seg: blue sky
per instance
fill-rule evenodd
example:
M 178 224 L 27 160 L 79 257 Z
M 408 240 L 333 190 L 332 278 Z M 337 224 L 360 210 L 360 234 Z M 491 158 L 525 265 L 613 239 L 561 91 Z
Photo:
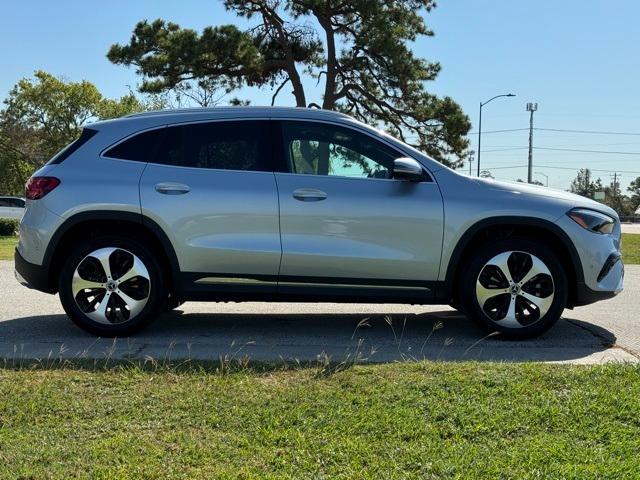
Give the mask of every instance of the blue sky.
M 614 171 L 621 171 L 624 186 L 640 174 L 640 102 L 639 85 L 640 2 L 629 0 L 610 2 L 583 0 L 441 0 L 437 9 L 427 16 L 427 22 L 437 36 L 417 41 L 414 49 L 418 55 L 441 62 L 443 68 L 440 77 L 427 87 L 434 93 L 451 96 L 460 103 L 473 122 L 472 133 L 477 127 L 478 103 L 500 93 L 514 92 L 518 97 L 495 100 L 483 109 L 483 131 L 528 128 L 527 101 L 539 102 L 534 125 L 539 128 L 634 133 L 639 135 L 611 135 L 540 131 L 534 132 L 534 145 L 539 147 L 633 153 L 628 155 L 547 150 L 534 150 L 534 171 L 548 174 L 551 187 L 566 188 L 579 167 L 604 170 L 594 173 L 607 182 Z M 109 2 L 23 0 L 4 4 L 0 27 L 0 41 L 5 47 L 0 55 L 0 96 L 4 96 L 18 79 L 40 69 L 74 80 L 86 79 L 96 84 L 105 95 L 115 97 L 125 94 L 129 85 L 134 86 L 140 81 L 133 70 L 111 65 L 104 56 L 111 43 L 127 41 L 136 22 L 142 19 L 164 18 L 195 29 L 218 23 L 243 23 L 225 11 L 217 0 L 113 0 Z M 497 178 L 507 179 L 526 178 L 526 168 L 503 168 L 527 164 L 528 130 L 483 135 L 482 166 L 490 169 Z M 257 104 L 267 103 L 270 92 L 251 90 L 243 93 Z M 293 98 L 281 95 L 279 104 L 292 104 Z M 472 134 L 472 148 L 477 149 L 477 137 Z

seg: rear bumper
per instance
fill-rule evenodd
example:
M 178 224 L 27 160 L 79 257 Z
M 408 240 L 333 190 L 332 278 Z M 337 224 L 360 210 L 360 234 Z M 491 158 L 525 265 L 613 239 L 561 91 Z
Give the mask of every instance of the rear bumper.
M 19 283 L 30 288 L 38 290 L 47 293 L 56 293 L 56 289 L 50 285 L 48 273 L 47 269 L 41 265 L 33 264 L 26 261 L 16 249 L 14 255 L 15 276 Z

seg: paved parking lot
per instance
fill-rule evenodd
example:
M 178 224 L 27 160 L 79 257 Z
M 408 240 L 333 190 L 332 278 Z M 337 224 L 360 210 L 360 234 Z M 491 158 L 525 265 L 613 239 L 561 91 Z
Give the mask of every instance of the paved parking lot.
M 0 357 L 14 363 L 22 359 L 73 358 L 102 358 L 209 359 L 249 357 L 258 360 L 312 360 L 325 355 L 336 361 L 359 359 L 363 361 L 382 362 L 417 359 L 450 360 L 544 361 L 582 363 L 596 363 L 608 361 L 640 361 L 640 320 L 636 300 L 640 294 L 640 266 L 627 266 L 626 291 L 613 300 L 565 312 L 565 317 L 547 334 L 533 341 L 509 342 L 487 337 L 470 321 L 452 309 L 442 306 L 415 307 L 400 305 L 282 304 L 255 303 L 235 304 L 187 303 L 178 311 L 164 314 L 146 330 L 131 339 L 97 339 L 79 330 L 65 316 L 57 297 L 30 290 L 19 285 L 14 278 L 12 262 L 2 261 L 0 265 Z

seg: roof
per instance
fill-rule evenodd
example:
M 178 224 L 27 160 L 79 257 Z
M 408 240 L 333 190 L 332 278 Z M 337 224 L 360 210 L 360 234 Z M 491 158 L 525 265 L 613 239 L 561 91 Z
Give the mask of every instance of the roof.
M 293 107 L 253 106 L 226 106 L 222 107 L 189 108 L 179 109 L 173 109 L 150 111 L 131 114 L 124 118 L 134 118 L 156 116 L 177 116 L 188 115 L 217 114 L 234 114 L 270 117 L 303 116 L 307 118 L 311 117 L 330 118 L 350 118 L 349 116 L 339 112 L 314 108 Z

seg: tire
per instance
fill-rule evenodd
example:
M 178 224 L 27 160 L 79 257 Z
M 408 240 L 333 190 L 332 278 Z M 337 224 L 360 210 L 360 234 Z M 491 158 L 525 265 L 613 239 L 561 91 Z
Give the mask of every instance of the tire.
M 510 238 L 480 245 L 477 253 L 463 272 L 461 303 L 466 314 L 488 332 L 499 332 L 502 337 L 512 339 L 524 339 L 538 336 L 552 327 L 560 317 L 567 303 L 568 289 L 567 276 L 557 255 L 541 242 L 522 238 Z M 504 274 L 507 269 L 511 280 Z
M 146 326 L 159 314 L 167 299 L 167 293 L 161 267 L 152 251 L 135 238 L 117 235 L 109 235 L 89 239 L 76 245 L 62 267 L 59 282 L 59 294 L 64 310 L 73 322 L 85 331 L 98 336 L 110 337 L 131 335 Z M 108 299 L 106 304 L 101 300 Z

